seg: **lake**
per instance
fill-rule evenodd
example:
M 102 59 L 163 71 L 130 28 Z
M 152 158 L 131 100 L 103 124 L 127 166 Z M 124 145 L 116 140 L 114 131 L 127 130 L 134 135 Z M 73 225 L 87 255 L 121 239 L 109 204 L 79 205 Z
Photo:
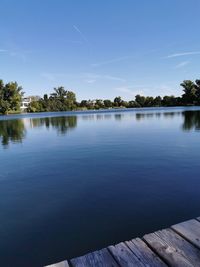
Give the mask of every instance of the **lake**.
M 84 254 L 89 251 L 97 249 L 142 235 L 200 215 L 200 116 L 200 107 L 188 108 L 159 108 L 90 112 L 74 112 L 30 114 L 0 117 L 0 263 L 2 267 L 33 267 L 45 265 Z

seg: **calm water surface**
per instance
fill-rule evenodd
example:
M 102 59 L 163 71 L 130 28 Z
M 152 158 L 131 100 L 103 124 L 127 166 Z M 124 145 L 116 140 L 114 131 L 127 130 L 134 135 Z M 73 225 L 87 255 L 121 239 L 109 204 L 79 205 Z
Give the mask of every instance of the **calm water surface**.
M 190 218 L 200 215 L 200 116 L 200 108 L 173 108 L 169 109 L 143 109 L 128 111 L 89 113 L 53 113 L 0 117 L 0 258 L 1 266 L 8 267 L 30 267 L 41 266 L 83 254 L 91 250 L 95 250 L 120 241 L 130 239 Z

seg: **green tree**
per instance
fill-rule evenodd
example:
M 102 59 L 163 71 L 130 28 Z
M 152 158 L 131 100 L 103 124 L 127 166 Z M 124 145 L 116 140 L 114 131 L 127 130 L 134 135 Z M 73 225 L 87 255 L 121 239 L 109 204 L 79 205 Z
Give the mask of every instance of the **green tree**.
M 116 97 L 115 96 L 114 102 L 114 106 L 119 107 L 121 106 L 123 100 L 122 100 L 120 96 Z
M 38 100 L 40 101 L 33 101 L 28 105 L 27 110 L 29 112 L 37 112 L 48 111 L 46 110 L 45 110 L 43 106 L 42 101 Z
M 8 114 L 10 110 L 11 111 L 18 111 L 20 110 L 20 106 L 22 99 L 23 94 L 22 89 L 22 87 L 18 86 L 17 82 L 10 82 L 4 85 L 3 81 L 1 79 L 0 82 L 0 113 L 4 114 Z
M 80 103 L 80 107 L 87 107 L 88 103 L 88 101 L 86 100 L 82 100 Z
M 141 106 L 136 102 L 137 101 L 132 100 L 128 102 L 128 107 L 131 108 L 136 108 Z
M 73 110 L 76 106 L 76 97 L 75 93 L 71 91 L 67 91 L 66 93 L 66 97 L 65 102 L 67 109 Z
M 61 86 L 57 88 L 54 88 L 54 92 L 52 93 L 51 94 L 52 97 L 55 98 L 62 100 L 66 97 L 67 93 L 67 91 L 63 88 L 65 87 Z
M 162 105 L 162 98 L 160 96 L 156 96 L 158 97 L 155 97 L 153 101 L 153 105 L 158 107 Z
M 46 94 L 45 93 L 43 97 L 44 101 L 47 101 L 48 99 L 48 95 Z
M 96 109 L 103 108 L 104 108 L 104 104 L 103 100 L 99 99 L 96 99 L 95 103 L 95 107 Z
M 147 107 L 152 107 L 154 104 L 154 98 L 152 97 L 147 96 L 145 99 L 145 101 L 144 105 Z
M 107 108 L 109 108 L 113 106 L 113 104 L 111 100 L 107 99 L 102 102 L 104 102 L 104 106 Z
M 162 101 L 162 105 L 165 106 L 176 106 L 176 98 L 173 96 L 164 96 Z
M 62 87 L 54 88 L 54 92 L 51 95 L 49 104 L 50 108 L 50 111 L 60 111 L 73 110 L 76 106 L 76 96 L 74 92 L 65 90 L 64 87 L 60 86 Z
M 190 80 L 185 80 L 180 84 L 183 88 L 184 94 L 182 95 L 183 101 L 184 103 L 188 105 L 189 104 L 195 104 L 196 99 L 197 101 L 196 94 L 196 90 L 197 92 L 196 88 L 195 83 Z
M 135 96 L 135 101 L 142 107 L 146 106 L 145 105 L 145 101 L 147 99 L 143 96 L 140 96 L 139 94 Z
M 196 100 L 198 105 L 200 105 L 200 81 L 198 78 L 195 82 L 196 94 Z
M 127 101 L 122 100 L 121 105 L 123 107 L 128 107 L 128 105 L 129 105 Z

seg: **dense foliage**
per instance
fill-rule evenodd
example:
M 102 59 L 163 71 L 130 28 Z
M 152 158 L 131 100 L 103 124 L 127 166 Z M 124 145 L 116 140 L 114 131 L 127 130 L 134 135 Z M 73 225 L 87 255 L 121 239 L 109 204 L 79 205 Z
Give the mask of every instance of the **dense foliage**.
M 48 96 L 46 93 L 42 98 L 33 100 L 28 106 L 27 109 L 28 112 L 43 112 L 76 110 L 93 109 L 124 108 L 147 107 L 173 106 L 196 105 L 200 105 L 200 80 L 197 80 L 194 82 L 190 80 L 186 80 L 181 83 L 184 92 L 181 97 L 169 96 L 163 96 L 165 97 L 158 96 L 154 97 L 148 96 L 136 95 L 135 98 L 129 101 L 124 101 L 119 95 L 112 101 L 108 99 L 102 100 L 103 99 L 89 100 L 82 100 L 81 102 L 77 102 L 75 93 L 67 90 L 63 87 L 54 88 L 54 91 Z M 19 111 L 20 104 L 22 99 L 23 93 L 21 92 L 22 88 L 18 86 L 16 82 L 11 82 L 4 85 L 2 80 L 0 80 L 0 113 L 6 114 L 12 111 Z
M 32 101 L 28 107 L 28 112 L 32 112 L 59 111 L 63 111 L 72 110 L 76 109 L 77 105 L 76 99 L 76 95 L 72 91 L 68 91 L 63 88 L 65 87 L 57 87 L 59 88 L 54 88 L 54 92 L 48 97 L 47 93 L 46 95 L 45 93 L 44 97 L 37 101 Z
M 21 86 L 20 88 L 16 82 L 11 82 L 4 85 L 3 81 L 1 79 L 0 81 L 0 113 L 4 114 L 8 114 L 10 112 L 15 112 L 20 111 L 20 106 L 22 99 L 23 94 Z

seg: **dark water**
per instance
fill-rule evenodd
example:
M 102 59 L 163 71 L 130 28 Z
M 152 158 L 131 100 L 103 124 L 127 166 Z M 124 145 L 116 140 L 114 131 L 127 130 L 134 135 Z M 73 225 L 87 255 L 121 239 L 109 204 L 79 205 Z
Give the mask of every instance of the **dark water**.
M 0 265 L 6 267 L 27 267 L 41 266 L 83 254 L 91 250 L 95 250 L 117 242 L 129 239 L 170 225 L 200 215 L 200 108 L 172 108 L 170 109 L 157 109 L 93 113 L 73 113 L 69 116 L 65 113 L 27 115 L 4 117 L 0 117 Z

